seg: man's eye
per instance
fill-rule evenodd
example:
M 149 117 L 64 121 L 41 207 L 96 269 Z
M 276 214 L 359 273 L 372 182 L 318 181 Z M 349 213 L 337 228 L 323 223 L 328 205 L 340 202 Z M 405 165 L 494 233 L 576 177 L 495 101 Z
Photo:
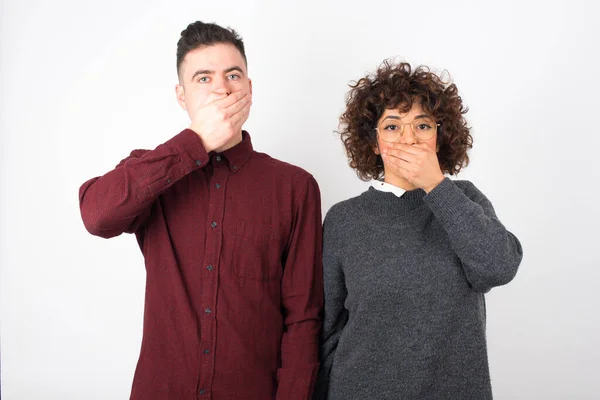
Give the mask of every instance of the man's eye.
M 208 77 L 200 77 L 198 80 L 198 82 L 202 83 L 206 83 L 210 80 L 209 79 Z
M 232 74 L 227 77 L 231 80 L 237 80 L 241 77 L 237 74 Z
M 384 130 L 387 130 L 394 131 L 398 129 L 398 127 L 399 126 L 391 124 L 393 125 L 389 125 L 384 128 Z
M 420 124 L 416 127 L 420 130 L 427 130 L 431 129 L 431 126 L 428 124 L 423 123 L 421 124 Z

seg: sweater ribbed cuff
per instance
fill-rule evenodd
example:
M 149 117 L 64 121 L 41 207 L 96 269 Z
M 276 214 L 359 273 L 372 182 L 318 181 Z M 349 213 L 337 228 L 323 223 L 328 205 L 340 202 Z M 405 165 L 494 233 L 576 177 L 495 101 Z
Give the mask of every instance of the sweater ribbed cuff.
M 443 181 L 426 195 L 423 199 L 443 226 L 448 227 L 458 224 L 463 220 L 466 214 L 473 212 L 478 213 L 484 213 L 480 206 L 469 199 L 466 195 L 459 187 L 455 185 L 453 181 L 446 177 Z

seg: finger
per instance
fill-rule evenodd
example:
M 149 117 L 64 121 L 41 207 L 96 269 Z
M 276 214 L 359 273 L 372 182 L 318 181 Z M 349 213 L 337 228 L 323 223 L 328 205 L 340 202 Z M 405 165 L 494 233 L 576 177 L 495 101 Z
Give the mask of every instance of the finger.
M 395 158 L 403 160 L 409 162 L 416 162 L 418 158 L 418 156 L 414 154 L 400 149 L 389 148 L 384 151 L 384 155 Z
M 414 165 L 406 161 L 399 159 L 396 165 L 401 171 L 408 172 L 412 172 L 414 168 Z
M 411 145 L 400 143 L 394 143 L 391 147 L 391 148 L 401 150 L 406 152 L 409 153 L 417 155 L 422 153 L 423 149 L 419 147 L 417 146 L 419 145 Z
M 244 110 L 251 102 L 251 96 L 244 96 L 239 100 L 232 104 L 228 107 L 226 108 L 226 112 L 229 117 L 231 117 L 240 112 Z
M 229 94 L 226 98 L 217 100 L 215 103 L 220 106 L 226 109 L 238 102 L 247 96 L 248 96 L 248 92 L 247 92 L 243 90 L 238 90 L 240 91 L 233 92 Z
M 391 150 L 387 149 L 382 154 L 383 162 L 390 165 L 399 166 L 400 161 L 403 161 L 408 162 L 405 160 L 401 160 L 403 159 L 399 156 L 395 155 L 391 153 Z
M 202 105 L 207 105 L 211 103 L 226 99 L 228 97 L 227 94 L 223 93 L 217 93 L 211 92 L 207 97 L 203 103 Z
M 388 169 L 392 169 L 406 179 L 412 175 L 412 165 L 406 161 L 396 158 L 388 158 L 384 159 L 384 163 Z
M 429 153 L 433 152 L 433 151 L 430 146 L 426 143 L 418 143 L 413 146 L 415 147 Z
M 240 126 L 244 124 L 247 119 L 249 115 L 250 109 L 252 103 L 251 101 L 247 103 L 238 111 L 238 112 L 231 117 L 231 123 L 235 126 Z

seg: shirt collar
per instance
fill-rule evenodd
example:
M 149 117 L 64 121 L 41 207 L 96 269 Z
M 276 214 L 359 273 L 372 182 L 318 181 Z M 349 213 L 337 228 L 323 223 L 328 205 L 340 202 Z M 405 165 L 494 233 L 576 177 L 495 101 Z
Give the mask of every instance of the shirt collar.
M 407 191 L 401 188 L 385 182 L 377 180 L 373 180 L 371 184 L 372 187 L 380 191 L 393 193 L 394 195 L 398 197 L 402 197 L 406 192 Z
M 229 168 L 233 172 L 237 172 L 246 162 L 250 157 L 253 152 L 253 148 L 250 135 L 247 131 L 242 131 L 242 141 L 233 147 L 221 153 L 215 153 L 214 156 L 217 157 L 222 156 L 227 160 Z

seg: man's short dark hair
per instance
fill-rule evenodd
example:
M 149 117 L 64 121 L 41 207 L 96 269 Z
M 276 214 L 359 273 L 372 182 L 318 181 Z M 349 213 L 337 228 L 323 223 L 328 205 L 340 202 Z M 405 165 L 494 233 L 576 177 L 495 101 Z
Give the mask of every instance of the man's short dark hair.
M 224 28 L 214 23 L 205 23 L 200 21 L 196 21 L 188 25 L 186 29 L 181 32 L 181 36 L 177 44 L 177 73 L 180 74 L 180 67 L 185 57 L 189 52 L 198 48 L 209 46 L 222 43 L 234 45 L 239 51 L 243 57 L 247 66 L 247 60 L 245 52 L 243 40 L 236 31 L 231 28 Z

